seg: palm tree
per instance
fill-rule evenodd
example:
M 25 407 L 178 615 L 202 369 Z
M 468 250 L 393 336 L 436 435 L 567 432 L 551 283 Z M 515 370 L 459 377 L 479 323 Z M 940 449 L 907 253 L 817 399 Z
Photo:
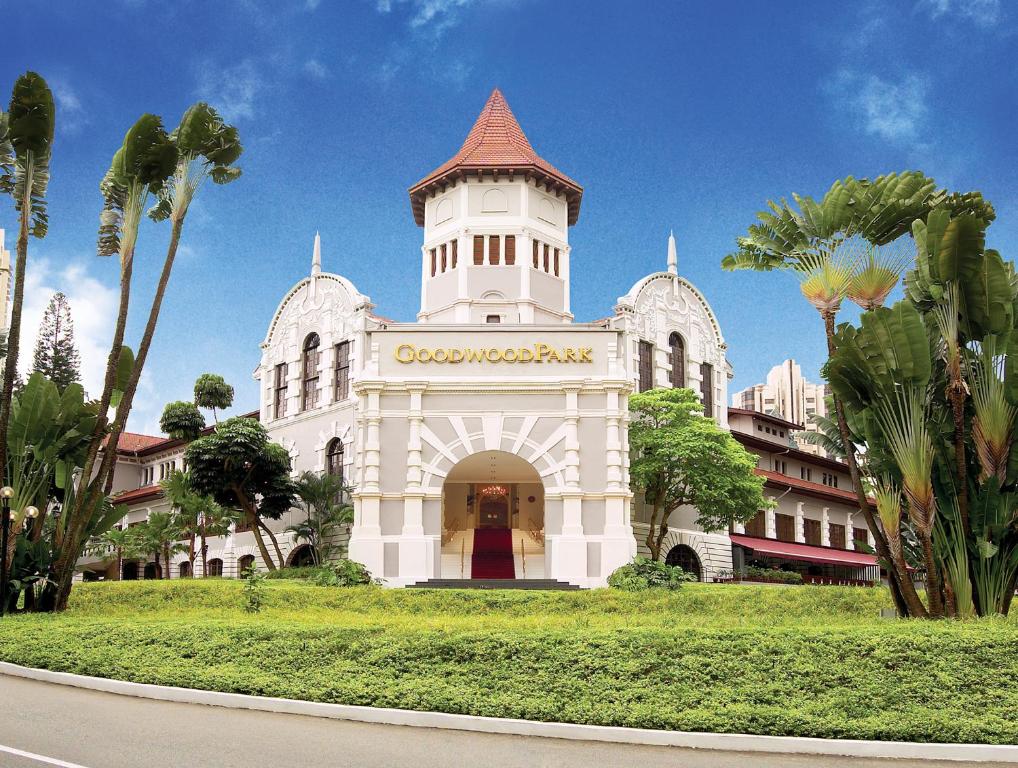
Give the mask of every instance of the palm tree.
M 905 263 L 897 249 L 885 247 L 909 231 L 912 222 L 948 196 L 935 190 L 934 182 L 916 171 L 879 177 L 872 181 L 849 178 L 835 182 L 819 203 L 808 197 L 792 196 L 799 209 L 786 203 L 769 202 L 770 211 L 758 213 L 759 223 L 750 227 L 747 235 L 738 239 L 739 250 L 722 261 L 725 270 L 750 269 L 761 271 L 786 268 L 797 274 L 804 297 L 817 309 L 823 319 L 829 357 L 835 353 L 835 320 L 846 296 L 874 306 L 881 304 L 897 282 Z M 878 525 L 863 485 L 857 454 L 840 399 L 834 397 L 834 407 L 847 465 L 859 506 L 874 537 L 879 555 L 888 564 L 893 562 L 887 539 Z M 922 615 L 925 611 L 910 579 L 902 580 L 893 568 L 888 573 L 899 615 Z
M 352 507 L 343 501 L 344 495 L 348 490 L 341 477 L 329 474 L 306 471 L 300 475 L 296 482 L 296 491 L 300 505 L 307 517 L 302 521 L 288 527 L 284 530 L 294 536 L 295 541 L 305 541 L 310 547 L 315 564 L 319 565 L 326 561 L 331 553 L 330 540 L 340 526 L 352 523 Z
M 39 239 L 45 237 L 48 227 L 45 196 L 49 179 L 49 167 L 54 133 L 55 111 L 53 95 L 44 79 L 36 73 L 30 71 L 19 77 L 14 86 L 8 112 L 0 118 L 0 190 L 12 195 L 20 218 L 12 303 L 2 384 L 0 388 L 0 481 L 6 478 L 7 454 L 6 438 L 18 360 L 29 234 Z
M 207 576 L 207 538 L 227 535 L 231 525 L 239 519 L 239 512 L 221 505 L 210 496 L 198 494 L 191 489 L 187 473 L 175 469 L 169 477 L 160 483 L 167 498 L 176 512 L 176 523 L 188 541 L 188 558 L 193 573 L 195 559 L 200 550 L 203 567 L 203 576 Z M 196 549 L 196 537 L 199 545 Z
M 87 549 L 90 553 L 104 556 L 111 555 L 116 559 L 117 580 L 121 580 L 123 572 L 123 562 L 125 558 L 131 558 L 138 554 L 137 545 L 137 538 L 131 529 L 125 528 L 111 528 L 92 540 L 92 544 Z
M 148 554 L 152 554 L 157 565 L 162 556 L 164 560 L 165 566 L 162 570 L 162 578 L 170 579 L 170 561 L 173 554 L 186 550 L 186 545 L 180 542 L 184 534 L 175 515 L 168 512 L 155 512 L 150 514 L 145 522 L 130 529 L 139 551 Z

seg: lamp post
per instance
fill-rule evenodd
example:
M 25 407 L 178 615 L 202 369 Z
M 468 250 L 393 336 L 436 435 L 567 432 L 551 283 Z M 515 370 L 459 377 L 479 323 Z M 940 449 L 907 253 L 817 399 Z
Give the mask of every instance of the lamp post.
M 5 486 L 0 489 L 0 506 L 2 510 L 0 518 L 0 616 L 4 616 L 6 612 L 8 599 L 7 595 L 9 579 L 8 546 L 11 522 L 10 509 L 10 500 L 14 495 L 14 489 L 9 486 Z

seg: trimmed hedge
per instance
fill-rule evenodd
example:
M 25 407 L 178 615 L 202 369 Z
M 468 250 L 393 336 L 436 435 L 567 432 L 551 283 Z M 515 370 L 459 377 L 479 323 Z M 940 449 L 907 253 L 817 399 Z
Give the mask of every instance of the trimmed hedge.
M 16 616 L 0 621 L 0 658 L 25 665 L 127 680 L 320 701 L 532 719 L 683 730 L 924 741 L 1018 743 L 1018 688 L 1018 626 L 1010 620 L 937 623 L 871 619 L 874 604 L 887 602 L 882 590 L 822 588 L 776 590 L 768 587 L 689 585 L 676 592 L 624 593 L 606 590 L 578 593 L 392 591 L 369 587 L 344 589 L 267 582 L 262 613 L 244 614 L 240 584 L 190 582 L 102 584 L 76 588 L 71 610 L 56 616 Z M 857 605 L 847 620 L 830 623 L 823 602 Z M 752 601 L 768 605 L 748 619 Z M 728 623 L 723 605 L 734 611 Z

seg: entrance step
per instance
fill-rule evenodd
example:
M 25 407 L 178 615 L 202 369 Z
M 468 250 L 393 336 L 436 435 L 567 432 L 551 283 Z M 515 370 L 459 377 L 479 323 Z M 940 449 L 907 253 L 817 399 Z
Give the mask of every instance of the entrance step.
M 581 588 L 569 583 L 551 579 L 452 579 L 442 578 L 408 584 L 407 588 L 445 589 L 512 589 L 535 590 L 577 590 Z

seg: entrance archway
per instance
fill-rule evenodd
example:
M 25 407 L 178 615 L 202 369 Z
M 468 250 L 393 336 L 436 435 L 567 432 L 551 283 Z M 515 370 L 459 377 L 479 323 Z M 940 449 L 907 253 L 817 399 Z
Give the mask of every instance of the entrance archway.
M 684 544 L 680 544 L 671 548 L 666 555 L 666 564 L 675 567 L 679 567 L 684 571 L 696 577 L 697 581 L 702 581 L 702 570 L 700 560 L 696 552 L 690 547 Z
M 504 451 L 481 451 L 464 458 L 451 469 L 444 481 L 442 496 L 442 577 L 450 578 L 543 578 L 545 572 L 544 521 L 544 485 L 536 469 L 520 456 Z

